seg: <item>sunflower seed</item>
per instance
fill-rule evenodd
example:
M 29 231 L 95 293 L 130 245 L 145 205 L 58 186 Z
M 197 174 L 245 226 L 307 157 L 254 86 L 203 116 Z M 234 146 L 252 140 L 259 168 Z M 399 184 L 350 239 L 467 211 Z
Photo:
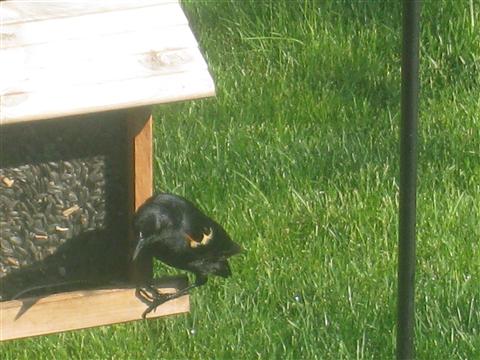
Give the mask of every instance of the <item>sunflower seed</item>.
M 9 188 L 13 186 L 14 182 L 15 181 L 7 177 L 2 177 L 1 181 L 5 184 L 5 186 Z
M 67 209 L 63 210 L 62 215 L 63 213 L 63 216 L 67 217 L 71 215 L 81 209 L 80 208 L 78 205 L 75 205 Z

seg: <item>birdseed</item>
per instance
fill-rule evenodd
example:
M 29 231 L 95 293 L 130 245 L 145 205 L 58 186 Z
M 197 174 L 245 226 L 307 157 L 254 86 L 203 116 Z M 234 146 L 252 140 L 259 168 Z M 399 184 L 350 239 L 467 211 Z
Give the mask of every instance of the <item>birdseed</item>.
M 68 280 L 89 279 L 98 280 L 99 273 L 103 279 L 125 277 L 127 264 L 127 230 L 128 218 L 127 195 L 128 177 L 126 167 L 126 132 L 125 120 L 117 118 L 112 114 L 0 126 L 1 149 L 0 154 L 0 245 L 0 294 L 4 300 L 26 287 Z

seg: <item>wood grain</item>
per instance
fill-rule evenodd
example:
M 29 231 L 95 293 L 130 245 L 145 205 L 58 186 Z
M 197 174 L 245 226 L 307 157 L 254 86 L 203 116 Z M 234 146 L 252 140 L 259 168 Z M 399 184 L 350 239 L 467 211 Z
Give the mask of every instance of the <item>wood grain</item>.
M 140 320 L 143 312 L 146 308 L 145 304 L 135 297 L 135 288 L 116 288 L 99 290 L 77 291 L 52 295 L 41 298 L 33 298 L 3 302 L 0 302 L 0 341 L 54 333 L 136 320 Z M 155 312 L 150 313 L 146 318 L 151 318 L 189 312 L 189 296 L 183 296 L 177 299 L 167 302 L 158 307 Z M 178 278 L 156 283 L 156 287 L 160 293 L 171 293 L 186 285 L 185 278 Z M 24 313 L 22 306 L 28 307 Z
M 17 75 L 29 73 L 35 75 L 34 71 L 46 71 L 51 70 L 55 67 L 60 66 L 60 70 L 67 71 L 73 71 L 75 65 L 93 60 L 103 62 L 110 61 L 110 66 L 117 66 L 113 60 L 130 62 L 142 60 L 141 54 L 147 54 L 153 51 L 165 51 L 169 52 L 184 49 L 197 48 L 197 43 L 187 24 L 169 27 L 157 27 L 153 26 L 146 31 L 136 31 L 125 33 L 116 33 L 103 36 L 85 38 L 67 39 L 44 43 L 3 48 L 1 50 L 1 61 L 20 61 L 16 64 L 18 68 Z M 23 79 L 19 77 L 18 81 Z M 134 64 L 139 66 L 142 64 Z

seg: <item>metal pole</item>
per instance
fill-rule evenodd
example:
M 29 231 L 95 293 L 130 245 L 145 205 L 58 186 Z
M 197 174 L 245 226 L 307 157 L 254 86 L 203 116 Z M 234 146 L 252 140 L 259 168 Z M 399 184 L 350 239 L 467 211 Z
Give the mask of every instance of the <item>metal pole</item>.
M 403 28 L 401 112 L 400 153 L 400 183 L 399 206 L 399 241 L 398 270 L 398 302 L 397 335 L 397 359 L 413 359 L 414 355 L 414 292 L 416 201 L 417 133 L 419 86 L 419 40 L 420 18 L 420 0 L 403 0 Z

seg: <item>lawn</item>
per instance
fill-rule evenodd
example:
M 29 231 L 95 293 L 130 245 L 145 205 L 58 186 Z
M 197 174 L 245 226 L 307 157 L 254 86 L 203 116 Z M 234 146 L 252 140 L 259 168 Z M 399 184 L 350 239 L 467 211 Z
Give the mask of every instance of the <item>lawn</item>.
M 212 1 L 184 2 L 184 7 L 216 82 L 217 98 L 155 107 L 155 189 L 187 196 L 221 223 L 247 251 L 231 261 L 234 276 L 229 279 L 211 279 L 207 286 L 191 293 L 192 312 L 186 315 L 3 343 L 0 350 L 1 359 L 153 359 L 391 359 L 395 352 L 399 120 L 400 80 L 401 8 L 397 1 Z M 418 359 L 479 359 L 480 351 L 480 1 L 431 1 L 424 1 L 422 16 L 418 191 L 418 215 L 415 340 Z M 177 273 L 157 263 L 156 274 Z

